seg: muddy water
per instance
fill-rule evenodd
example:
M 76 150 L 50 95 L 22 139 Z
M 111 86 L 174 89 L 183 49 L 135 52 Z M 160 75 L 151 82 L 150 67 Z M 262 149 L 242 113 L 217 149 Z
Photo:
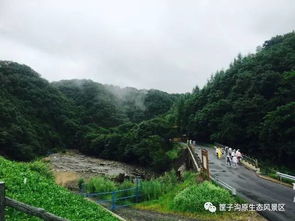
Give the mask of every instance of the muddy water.
M 56 182 L 61 185 L 71 187 L 76 186 L 77 180 L 81 178 L 88 178 L 101 175 L 109 177 L 116 179 L 124 177 L 125 178 L 132 178 L 136 177 L 149 178 L 155 176 L 152 172 L 148 170 L 141 167 L 130 165 L 120 162 L 91 157 L 81 154 L 75 151 L 70 151 L 66 153 L 57 153 L 49 155 L 45 160 L 49 162 L 54 173 L 55 174 Z

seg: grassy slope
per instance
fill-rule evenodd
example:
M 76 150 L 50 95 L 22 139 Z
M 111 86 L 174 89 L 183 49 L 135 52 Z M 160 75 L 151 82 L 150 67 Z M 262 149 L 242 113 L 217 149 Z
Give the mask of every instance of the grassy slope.
M 114 221 L 118 220 L 104 210 L 98 205 L 84 199 L 80 196 L 72 193 L 65 189 L 55 184 L 45 164 L 39 162 L 31 163 L 18 163 L 7 160 L 0 156 L 0 180 L 6 182 L 6 195 L 12 198 L 28 204 L 34 206 L 43 208 L 49 212 L 62 217 L 67 218 L 73 221 L 78 220 L 83 220 L 87 221 L 96 220 Z M 7 208 L 6 211 L 6 216 L 7 220 L 39 220 L 39 219 L 19 212 L 13 209 Z M 28 181 L 24 184 L 25 177 Z
M 174 185 L 174 188 L 165 194 L 162 195 L 159 199 L 155 200 L 146 201 L 136 205 L 135 208 L 147 210 L 156 211 L 162 213 L 174 214 L 186 216 L 194 218 L 198 220 L 250 220 L 265 220 L 254 212 L 219 212 L 212 214 L 202 208 L 204 202 L 214 202 L 215 206 L 217 202 L 222 203 L 244 203 L 244 201 L 236 197 L 230 196 L 229 192 L 210 183 L 205 184 L 206 193 L 202 192 L 202 196 L 196 197 L 191 197 L 196 194 L 189 190 L 196 186 L 197 189 L 203 184 L 196 184 L 196 175 L 191 174 L 187 173 L 188 174 L 184 181 Z M 185 198 L 182 204 L 184 205 L 178 204 L 183 200 L 174 200 L 182 195 Z M 217 196 L 221 199 L 216 199 Z M 218 193 L 215 191 L 216 189 Z

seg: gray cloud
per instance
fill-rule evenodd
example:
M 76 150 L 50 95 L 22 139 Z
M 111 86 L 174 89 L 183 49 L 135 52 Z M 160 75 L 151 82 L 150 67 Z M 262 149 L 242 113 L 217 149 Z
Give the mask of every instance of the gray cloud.
M 195 85 L 202 87 L 213 73 L 228 66 L 233 59 L 239 52 L 246 54 L 255 51 L 256 46 L 261 45 L 266 40 L 273 36 L 294 30 L 295 12 L 294 0 L 250 0 L 246 1 L 240 0 L 131 0 L 96 0 L 53 0 L 49 1 L 33 0 L 20 1 L 14 0 L 0 0 L 0 59 L 11 60 L 27 64 L 37 71 L 45 78 L 51 81 L 63 79 L 82 78 L 90 79 L 103 83 L 141 88 L 155 88 L 170 92 L 182 92 L 191 91 Z

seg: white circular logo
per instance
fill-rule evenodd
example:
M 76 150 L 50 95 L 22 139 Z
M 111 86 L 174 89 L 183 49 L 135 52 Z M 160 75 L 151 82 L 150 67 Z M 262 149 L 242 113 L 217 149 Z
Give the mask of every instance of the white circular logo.
M 210 202 L 206 202 L 204 205 L 205 210 L 208 210 L 212 213 L 216 212 L 216 207 Z
M 216 212 L 216 207 L 213 205 L 212 205 L 209 207 L 209 211 L 212 213 Z
M 204 205 L 205 210 L 208 210 L 210 206 L 214 205 L 210 202 L 206 202 Z

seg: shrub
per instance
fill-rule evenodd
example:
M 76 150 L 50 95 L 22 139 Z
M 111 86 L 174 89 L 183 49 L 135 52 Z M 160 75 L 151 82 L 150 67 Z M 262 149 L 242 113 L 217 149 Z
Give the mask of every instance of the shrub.
M 168 172 L 164 172 L 166 173 L 158 179 L 163 182 L 167 185 L 173 185 L 177 183 L 178 182 L 178 178 L 176 174 L 176 172 L 174 169 Z
M 81 192 L 82 189 L 83 191 L 83 187 L 85 183 L 85 182 L 83 178 L 80 178 L 78 181 L 78 186 Z
M 39 174 L 47 178 L 53 178 L 53 174 L 52 173 L 48 167 L 44 162 L 39 161 L 35 161 L 27 164 L 30 169 L 30 170 L 38 172 Z
M 219 203 L 229 204 L 230 203 L 235 203 L 235 200 L 228 191 L 221 188 L 207 181 L 197 185 L 193 185 L 186 188 L 175 196 L 172 204 L 174 209 L 177 210 L 185 212 L 198 212 L 203 211 L 204 213 L 204 203 L 209 202 L 210 202 L 218 208 Z
M 125 180 L 124 182 L 118 185 L 118 189 L 120 190 L 129 189 L 137 186 L 135 185 L 137 184 L 135 184 L 129 180 Z M 117 197 L 125 197 L 130 196 L 136 193 L 134 192 L 137 190 L 133 189 L 130 189 L 132 190 L 122 191 L 118 193 L 117 192 Z
M 159 197 L 167 192 L 167 186 L 162 182 L 158 180 L 152 180 L 148 181 L 143 181 L 142 184 L 142 195 L 144 200 L 149 200 L 158 199 Z
M 107 192 L 112 191 L 117 189 L 115 183 L 112 181 L 106 178 L 102 177 L 95 177 L 90 179 L 86 186 L 86 190 L 89 192 Z
M 180 154 L 183 149 L 182 146 L 177 143 L 175 143 L 174 145 L 173 143 L 173 148 L 167 152 L 166 153 L 166 154 L 170 160 L 174 160 L 178 158 Z
M 170 170 L 172 171 L 167 172 L 162 176 L 156 179 L 151 180 L 147 181 L 143 181 L 141 185 L 142 191 L 142 199 L 145 200 L 152 200 L 157 199 L 161 196 L 170 191 L 175 187 L 178 182 L 178 178 L 176 174 L 175 170 Z
M 197 174 L 193 172 L 189 171 L 185 171 L 182 176 L 182 179 L 188 182 L 194 182 L 196 178 Z

